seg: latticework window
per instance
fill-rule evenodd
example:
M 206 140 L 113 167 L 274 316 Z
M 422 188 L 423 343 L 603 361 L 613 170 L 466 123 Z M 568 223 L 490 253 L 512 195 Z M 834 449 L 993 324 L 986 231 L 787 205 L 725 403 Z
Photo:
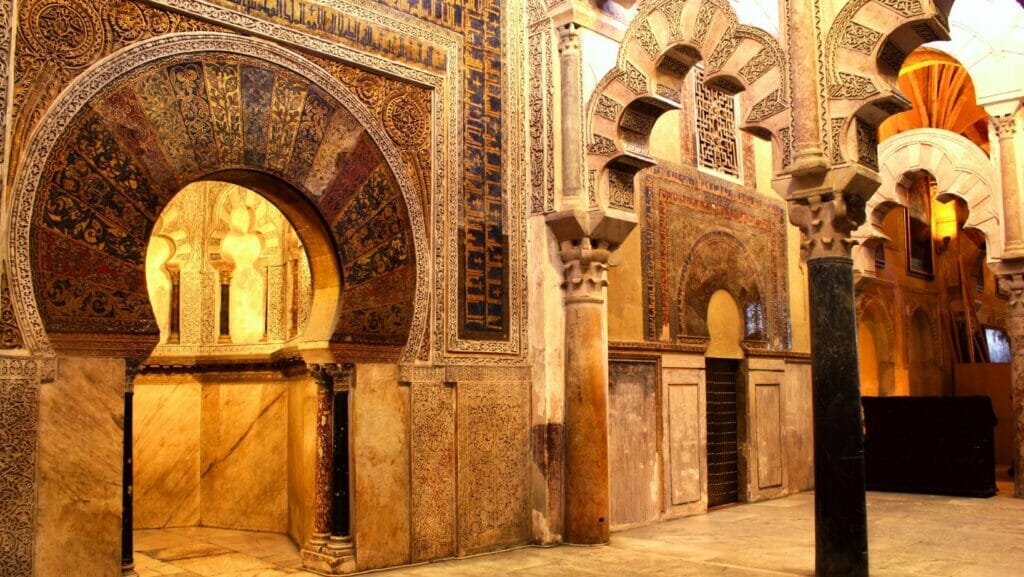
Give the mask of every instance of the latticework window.
M 694 75 L 695 94 L 696 142 L 698 166 L 735 178 L 740 178 L 740 164 L 736 117 L 736 97 L 704 85 L 704 70 L 696 66 L 692 71 Z

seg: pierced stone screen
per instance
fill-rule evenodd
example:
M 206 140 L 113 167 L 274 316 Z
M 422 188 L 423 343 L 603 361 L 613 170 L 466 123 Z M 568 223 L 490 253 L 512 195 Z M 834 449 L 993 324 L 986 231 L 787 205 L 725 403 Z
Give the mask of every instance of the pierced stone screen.
M 694 81 L 697 152 L 699 166 L 736 178 L 740 177 L 740 165 L 736 127 L 736 97 L 704 85 L 704 70 L 696 66 L 692 71 L 694 75 Z

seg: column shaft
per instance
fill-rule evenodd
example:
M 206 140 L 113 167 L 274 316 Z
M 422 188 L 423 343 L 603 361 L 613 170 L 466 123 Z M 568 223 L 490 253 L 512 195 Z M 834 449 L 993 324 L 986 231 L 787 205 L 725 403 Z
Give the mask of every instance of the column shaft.
M 1024 303 L 1013 307 L 1010 320 L 1011 356 L 1011 393 L 1014 421 L 1014 497 L 1024 498 Z
M 129 368 L 126 372 L 126 383 L 124 395 L 123 453 L 122 498 L 122 575 L 127 576 L 136 575 L 134 568 L 133 515 L 133 400 L 134 393 L 133 388 L 134 371 Z
M 332 481 L 333 435 L 332 419 L 333 405 L 333 379 L 328 378 L 324 379 L 317 379 L 316 432 L 316 461 L 314 499 L 314 534 L 312 541 L 319 545 L 326 545 L 331 533 Z
M 1014 253 L 1018 256 L 1024 252 L 1024 236 L 1022 230 L 1020 206 L 1021 204 L 1018 187 L 1016 152 L 1014 139 L 1015 129 L 1015 120 L 1013 115 L 1001 117 L 993 117 L 993 123 L 999 140 L 1001 182 L 1002 186 L 1002 203 L 1004 211 L 1004 253 Z
M 862 426 L 852 259 L 840 255 L 808 259 L 811 337 L 814 440 L 816 573 L 817 577 L 866 577 L 868 573 L 867 531 L 863 433 Z
M 575 544 L 597 544 L 609 542 L 610 491 L 608 445 L 608 383 L 607 320 L 604 294 L 606 265 L 609 253 L 605 248 L 591 249 L 591 239 L 586 238 L 576 243 L 566 242 L 561 254 L 565 267 L 565 337 L 566 359 L 565 382 L 565 438 L 566 442 L 565 481 L 565 523 L 566 541 Z
M 581 194 L 583 175 L 580 126 L 583 118 L 581 59 L 579 31 L 575 23 L 569 23 L 559 28 L 559 41 L 561 84 L 560 103 L 561 107 L 562 157 L 562 165 L 563 209 L 581 203 L 577 197 Z

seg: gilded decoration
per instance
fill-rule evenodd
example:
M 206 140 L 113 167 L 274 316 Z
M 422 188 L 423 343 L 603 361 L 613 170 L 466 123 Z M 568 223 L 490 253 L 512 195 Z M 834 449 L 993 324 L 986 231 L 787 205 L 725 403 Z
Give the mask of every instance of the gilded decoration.
M 503 169 L 499 159 L 520 151 L 502 151 L 507 141 L 517 148 L 518 119 L 502 110 L 502 77 L 508 74 L 502 68 L 502 53 L 507 43 L 502 32 L 507 16 L 498 2 L 444 2 L 425 7 L 418 2 L 390 0 L 371 5 L 338 0 L 307 2 L 160 0 L 143 3 L 124 0 L 91 1 L 76 18 L 100 17 L 102 41 L 88 64 L 131 43 L 169 32 L 231 29 L 281 40 L 333 58 L 342 58 L 414 83 L 387 80 L 391 84 L 404 84 L 409 97 L 380 103 L 387 111 L 372 107 L 401 151 L 413 181 L 425 190 L 451 190 L 451 203 L 437 217 L 459 214 L 464 226 L 452 235 L 449 256 L 438 255 L 438 266 L 463 280 L 452 293 L 454 300 L 447 320 L 450 346 L 460 350 L 518 350 L 519 331 L 509 331 L 514 316 L 520 329 L 520 297 L 509 294 L 508 283 L 522 284 L 522 279 L 506 270 L 510 258 L 521 259 L 520 250 L 510 247 L 522 229 L 521 218 L 503 218 L 503 191 L 519 171 Z M 19 104 L 27 103 L 28 113 L 16 115 L 21 146 L 46 107 L 78 72 L 53 59 L 35 40 L 19 44 Z M 430 122 L 404 122 L 426 109 Z M 442 125 L 450 150 L 436 147 Z M 444 154 L 452 165 L 444 169 L 433 166 Z M 55 4 L 52 0 L 26 0 L 26 5 Z M 420 209 L 433 212 L 429 198 L 424 197 Z M 58 3 L 64 8 L 74 11 L 78 3 Z M 471 39 L 484 45 L 484 50 L 473 49 Z M 461 339 L 498 340 L 491 344 Z M 480 120 L 463 124 L 459 118 Z M 314 57 L 322 65 L 329 59 Z M 509 118 L 516 121 L 502 129 Z M 510 344 L 497 344 L 511 337 Z
M 285 51 L 257 41 L 215 33 L 153 40 L 81 81 L 73 99 L 59 103 L 34 141 L 24 172 L 30 175 L 17 189 L 14 244 L 16 279 L 31 271 L 33 282 L 18 281 L 16 292 L 35 289 L 36 295 L 18 299 L 28 310 L 37 302 L 49 333 L 151 333 L 155 327 L 142 287 L 142 239 L 146 239 L 160 208 L 184 184 L 221 169 L 254 169 L 291 185 L 320 210 L 337 245 L 346 247 L 340 255 L 346 298 L 341 308 L 335 340 L 402 344 L 411 331 L 415 339 L 423 335 L 427 307 L 412 302 L 425 297 L 425 234 L 419 202 L 414 200 L 410 178 L 389 168 L 401 164 L 398 154 L 363 107 L 323 71 Z M 23 260 L 30 237 L 36 259 L 31 265 Z M 299 115 L 282 108 L 284 103 L 303 104 Z M 33 212 L 31 232 L 18 215 Z M 230 120 L 238 114 L 256 121 L 241 123 Z M 38 332 L 37 343 L 47 342 Z
M 191 56 L 150 64 L 94 99 L 54 148 L 42 179 L 45 184 L 35 219 L 34 245 L 37 297 L 51 332 L 151 332 L 153 327 L 142 267 L 146 241 L 160 210 L 182 186 L 214 171 L 229 168 L 256 169 L 292 184 L 320 208 L 339 245 L 346 296 L 337 337 L 346 340 L 403 342 L 411 321 L 411 302 L 416 284 L 408 218 L 397 185 L 378 148 L 344 107 L 322 90 L 301 77 L 251 59 L 215 55 Z M 326 132 L 347 134 L 345 139 L 325 139 Z M 316 170 L 326 171 L 328 178 L 317 178 Z
M 706 315 L 712 293 L 720 289 L 729 291 L 739 304 L 747 322 L 747 338 L 767 341 L 772 349 L 788 349 L 790 345 L 785 210 L 781 203 L 743 190 L 740 186 L 706 175 L 691 167 L 675 165 L 668 167 L 659 166 L 640 173 L 638 183 L 643 199 L 642 242 L 646 339 L 657 341 L 667 337 L 673 340 L 707 336 Z

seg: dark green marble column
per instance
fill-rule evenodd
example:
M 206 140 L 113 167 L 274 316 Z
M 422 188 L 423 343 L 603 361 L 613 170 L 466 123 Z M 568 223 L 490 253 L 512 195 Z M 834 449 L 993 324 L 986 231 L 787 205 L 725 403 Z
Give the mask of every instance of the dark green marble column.
M 133 416 L 133 383 L 134 375 L 130 371 L 126 379 L 126 385 L 124 395 L 123 450 L 122 509 L 122 575 L 127 576 L 135 575 L 134 566 L 133 523 L 133 430 L 132 426 Z
M 852 258 L 831 256 L 808 259 L 813 402 L 815 484 L 816 576 L 821 577 L 867 577 L 868 569 L 864 448 L 861 409 Z

